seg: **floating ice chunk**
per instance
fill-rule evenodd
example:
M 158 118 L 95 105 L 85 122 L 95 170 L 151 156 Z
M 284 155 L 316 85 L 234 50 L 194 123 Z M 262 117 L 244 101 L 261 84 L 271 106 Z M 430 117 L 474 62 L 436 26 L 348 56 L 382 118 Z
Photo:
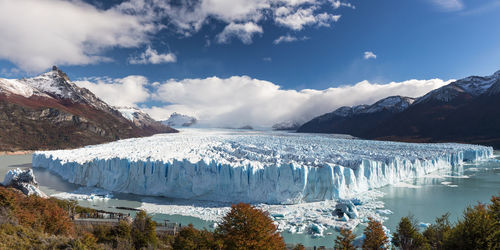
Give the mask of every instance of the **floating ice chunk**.
M 377 214 L 378 213 L 382 215 L 389 215 L 394 213 L 390 210 L 388 209 L 379 209 L 381 210 L 377 210 Z
M 2 185 L 7 187 L 9 186 L 18 189 L 26 195 L 35 195 L 41 197 L 47 197 L 46 194 L 41 191 L 38 187 L 38 183 L 36 182 L 34 174 L 32 169 L 22 170 L 20 168 L 16 168 L 8 171 L 5 176 Z
M 441 184 L 449 187 L 458 187 L 458 185 L 455 185 L 451 183 L 453 182 L 449 182 L 445 181 L 446 182 L 441 182 Z
M 51 195 L 52 197 L 61 198 L 59 199 L 78 200 L 86 200 L 93 201 L 102 200 L 104 201 L 113 198 L 113 195 L 108 191 L 96 188 L 83 187 L 71 192 L 64 192 L 58 193 Z

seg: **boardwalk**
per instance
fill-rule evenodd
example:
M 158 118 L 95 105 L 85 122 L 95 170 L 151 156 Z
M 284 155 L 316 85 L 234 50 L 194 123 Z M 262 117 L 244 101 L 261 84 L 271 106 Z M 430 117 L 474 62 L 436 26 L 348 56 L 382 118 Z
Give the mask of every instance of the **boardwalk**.
M 96 226 L 100 225 L 111 226 L 117 226 L 121 220 L 125 220 L 123 219 L 107 218 L 78 218 L 73 220 L 73 223 L 77 226 Z M 157 233 L 163 233 L 171 235 L 176 235 L 179 231 L 181 229 L 180 225 L 176 223 L 172 223 L 165 221 L 165 222 L 161 224 L 157 224 L 156 229 Z

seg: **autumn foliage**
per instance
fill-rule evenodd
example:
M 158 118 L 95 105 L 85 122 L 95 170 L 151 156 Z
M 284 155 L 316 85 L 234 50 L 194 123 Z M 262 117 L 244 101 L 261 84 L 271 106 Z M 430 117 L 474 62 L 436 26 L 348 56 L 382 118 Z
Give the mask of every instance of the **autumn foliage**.
M 22 194 L 13 191 L 6 188 L 0 187 L 0 206 L 7 209 L 11 217 L 9 218 L 14 218 L 17 224 L 31 228 L 35 230 L 50 234 L 59 235 L 73 235 L 73 224 L 70 219 L 67 212 L 58 206 L 57 202 L 50 199 L 46 199 L 35 196 L 31 196 L 27 197 Z
M 340 235 L 336 238 L 335 242 L 334 249 L 339 250 L 352 250 L 356 249 L 354 245 L 355 235 L 353 234 L 351 230 L 342 228 L 340 231 Z
M 248 204 L 241 203 L 236 205 L 233 205 L 231 210 L 223 219 L 216 231 L 216 237 L 222 241 L 224 249 L 266 249 L 270 250 L 275 249 L 284 249 L 285 245 L 283 240 L 272 220 L 267 213 Z
M 371 249 L 375 250 L 382 249 L 387 249 L 386 245 L 390 242 L 389 241 L 388 238 L 384 231 L 381 223 L 377 221 L 372 218 L 368 218 L 369 220 L 368 225 L 365 229 L 364 232 L 365 238 L 362 247 L 362 249 L 366 249 L 370 250 Z

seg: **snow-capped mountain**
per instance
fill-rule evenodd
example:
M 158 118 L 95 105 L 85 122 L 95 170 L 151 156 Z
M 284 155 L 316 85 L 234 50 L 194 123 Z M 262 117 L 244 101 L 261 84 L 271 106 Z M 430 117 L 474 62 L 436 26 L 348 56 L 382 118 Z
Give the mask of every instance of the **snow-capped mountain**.
M 370 106 L 363 105 L 352 107 L 342 107 L 333 112 L 315 118 L 299 128 L 298 132 L 335 133 L 345 133 L 364 138 L 373 139 L 408 141 L 431 142 L 460 142 L 490 145 L 500 149 L 500 70 L 490 76 L 473 76 L 458 80 L 440 88 L 432 91 L 421 97 L 416 99 L 400 97 L 392 97 L 384 99 Z
M 131 107 L 115 107 L 123 116 L 124 117 L 130 121 L 136 126 L 140 128 L 150 128 L 160 130 L 165 127 L 167 126 L 161 122 L 155 120 L 148 115 L 148 114 L 137 108 Z
M 298 132 L 306 132 L 335 133 L 355 135 L 356 131 L 369 129 L 370 128 L 393 114 L 401 112 L 408 108 L 415 100 L 415 99 L 408 97 L 396 96 L 392 96 L 383 99 L 371 105 L 360 105 L 352 107 L 342 107 L 330 113 L 315 118 L 301 126 L 298 130 Z
M 53 148 L 70 148 L 84 145 L 101 143 L 118 139 L 151 135 L 157 133 L 176 131 L 166 126 L 160 127 L 140 127 L 123 117 L 121 113 L 97 97 L 87 89 L 78 87 L 70 81 L 66 74 L 54 66 L 51 71 L 32 78 L 14 79 L 0 79 L 0 130 L 4 132 L 0 134 L 0 150 L 38 149 Z
M 70 81 L 66 74 L 54 66 L 52 70 L 41 75 L 32 78 L 12 79 L 0 79 L 0 93 L 7 95 L 17 95 L 25 97 L 25 98 L 38 97 L 61 100 L 75 104 L 84 104 L 89 105 L 99 110 L 110 112 L 114 112 L 114 110 L 107 104 L 98 98 L 91 92 L 84 88 L 80 88 Z
M 162 123 L 172 127 L 188 127 L 193 125 L 196 124 L 197 120 L 196 118 L 189 116 L 177 113 L 178 112 L 173 112 L 168 119 L 164 121 L 162 121 Z
M 481 95 L 487 92 L 494 84 L 500 80 L 500 71 L 498 71 L 490 76 L 480 77 L 482 76 L 471 76 L 454 82 L 448 85 L 432 91 L 417 100 L 417 103 L 430 102 L 430 101 L 449 102 L 458 99 L 468 99 L 476 97 Z
M 339 108 L 332 113 L 337 116 L 345 117 L 362 114 L 366 114 L 375 113 L 383 111 L 388 111 L 393 113 L 400 112 L 404 110 L 410 106 L 415 100 L 414 98 L 398 96 L 391 96 L 378 101 L 372 105 L 359 105 L 351 107 L 346 106 Z
M 303 123 L 298 121 L 286 121 L 278 123 L 277 123 L 272 126 L 272 129 L 275 130 L 292 130 L 294 131 L 298 129 Z

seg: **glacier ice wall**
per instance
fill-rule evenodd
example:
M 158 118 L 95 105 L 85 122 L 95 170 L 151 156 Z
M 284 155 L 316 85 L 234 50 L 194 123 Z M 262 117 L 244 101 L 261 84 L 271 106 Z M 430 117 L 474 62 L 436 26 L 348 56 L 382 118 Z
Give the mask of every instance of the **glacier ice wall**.
M 166 134 L 143 138 L 130 139 L 72 150 L 42 151 L 33 154 L 33 166 L 46 168 L 58 174 L 70 182 L 86 186 L 94 186 L 112 191 L 177 198 L 207 200 L 229 202 L 262 202 L 271 204 L 308 202 L 351 197 L 361 192 L 426 174 L 439 169 L 460 170 L 464 161 L 477 161 L 489 158 L 493 155 L 493 149 L 489 147 L 459 144 L 417 144 L 359 140 L 339 139 L 326 135 L 295 134 L 274 132 L 241 132 L 217 130 L 201 130 L 190 129 L 178 134 Z

